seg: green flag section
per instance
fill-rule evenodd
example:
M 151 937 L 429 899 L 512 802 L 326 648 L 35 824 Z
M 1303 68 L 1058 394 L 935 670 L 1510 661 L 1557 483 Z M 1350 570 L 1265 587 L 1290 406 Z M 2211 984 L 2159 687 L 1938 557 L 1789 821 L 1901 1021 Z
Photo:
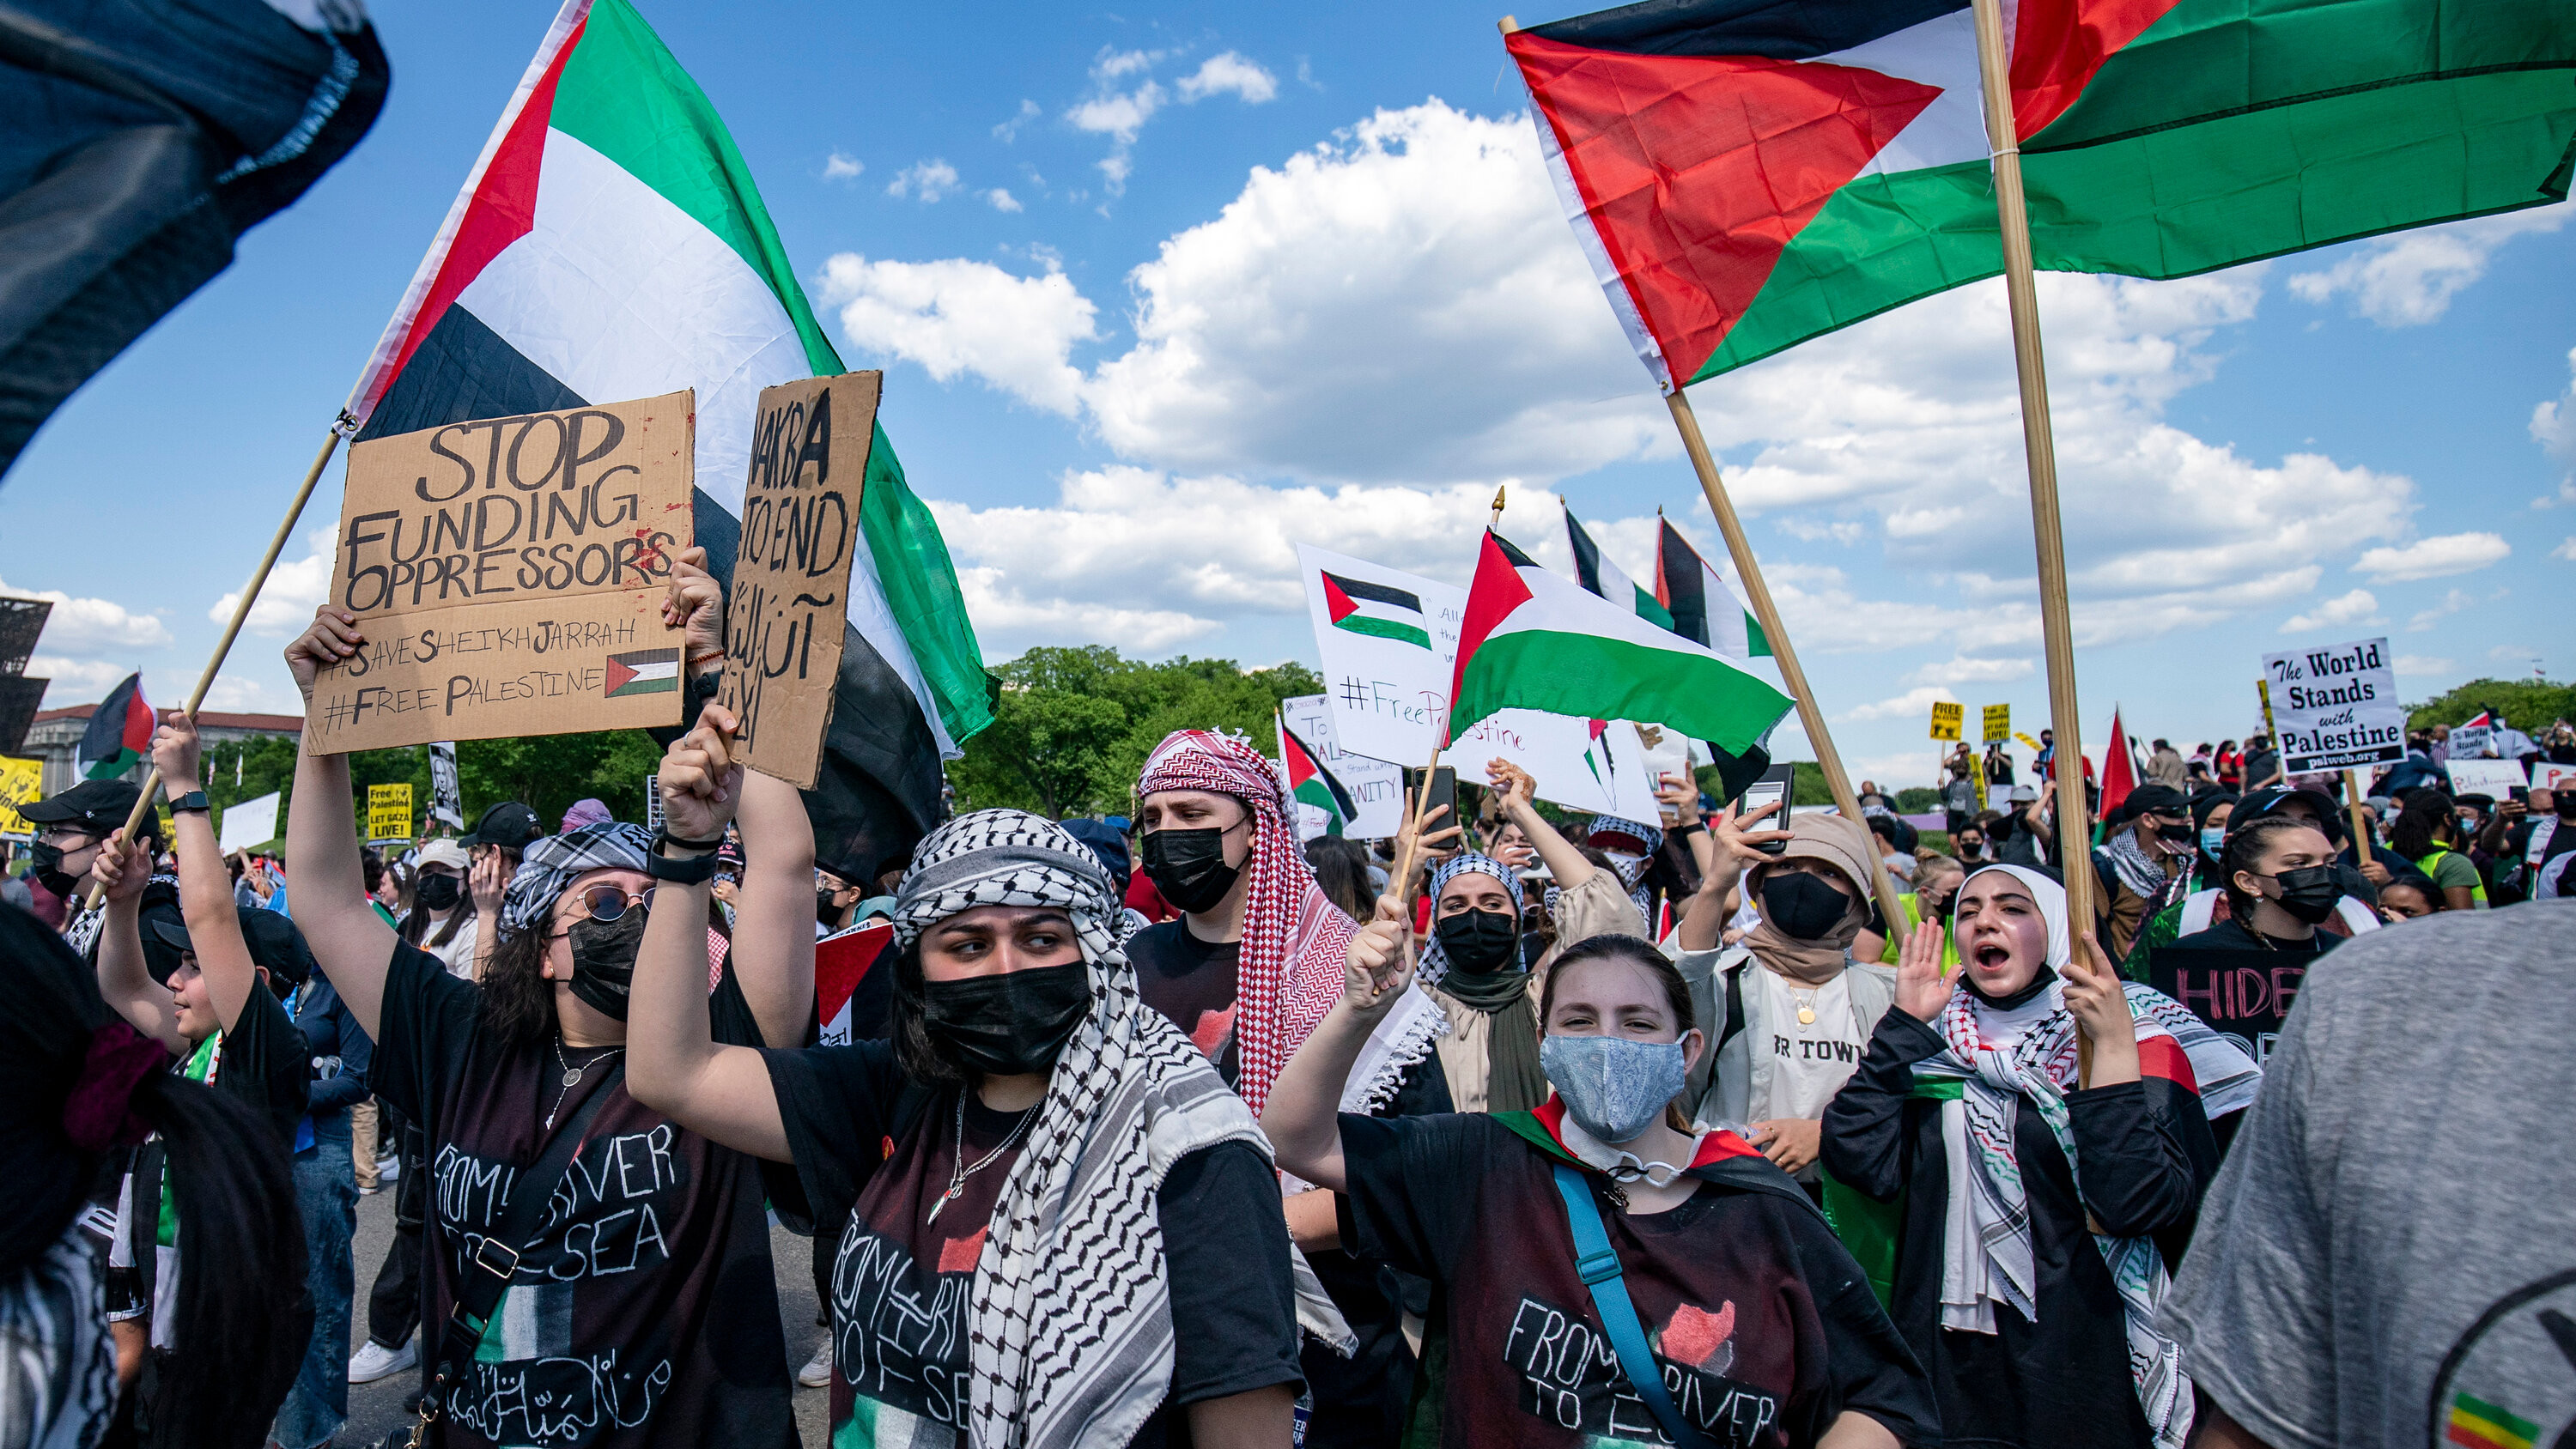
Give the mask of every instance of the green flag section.
M 158 717 L 146 700 L 137 672 L 118 684 L 92 712 L 75 755 L 87 779 L 111 779 L 121 775 L 148 756 Z
M 1357 814 L 1357 804 L 1339 779 L 1323 764 L 1310 746 L 1283 722 L 1280 727 L 1282 761 L 1292 797 L 1325 813 L 1325 835 L 1342 836 Z
M 1618 607 L 1541 568 L 1500 536 L 1488 531 L 1463 614 L 1446 739 L 1451 740 L 1502 708 L 1521 708 L 1590 719 L 1622 719 L 1662 725 L 1735 754 L 1752 749 L 1792 705 L 1787 695 L 1709 649 Z
M 1554 183 L 1605 294 L 1654 380 L 1668 391 L 1919 298 L 2002 270 L 1970 12 L 1962 0 L 1897 0 L 1786 8 L 1734 0 L 1652 0 L 1511 33 L 1506 44 L 1528 85 Z M 2010 7 L 2010 72 L 2036 262 L 2043 269 L 2168 278 L 2394 230 L 2563 199 L 2576 149 L 2576 8 L 2554 0 L 2263 0 L 2026 0 Z

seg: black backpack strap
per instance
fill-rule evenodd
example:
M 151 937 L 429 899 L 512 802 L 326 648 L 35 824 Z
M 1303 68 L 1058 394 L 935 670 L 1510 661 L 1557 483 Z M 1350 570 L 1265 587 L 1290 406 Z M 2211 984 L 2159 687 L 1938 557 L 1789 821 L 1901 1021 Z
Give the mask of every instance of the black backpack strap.
M 1725 1018 L 1719 1038 L 1711 1052 L 1712 1060 L 1716 1051 L 1720 1050 L 1746 1029 L 1747 1024 L 1741 986 L 1742 970 L 1740 965 L 1739 969 L 1725 971 Z
M 496 1227 L 470 1253 L 455 1288 L 455 1301 L 440 1338 L 431 1400 L 434 1407 L 473 1355 L 488 1322 L 512 1280 L 520 1258 L 544 1226 L 546 1211 L 557 1186 L 563 1181 L 599 1110 L 623 1081 L 622 1059 L 530 1166 L 518 1174 Z

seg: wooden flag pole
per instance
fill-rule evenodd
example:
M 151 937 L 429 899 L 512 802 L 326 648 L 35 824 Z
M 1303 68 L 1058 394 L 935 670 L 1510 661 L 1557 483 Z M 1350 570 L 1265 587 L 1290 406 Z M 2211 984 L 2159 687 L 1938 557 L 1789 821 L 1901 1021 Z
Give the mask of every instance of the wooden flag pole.
M 2020 395 L 2040 595 L 2040 610 L 2055 742 L 2056 836 L 2064 881 L 2070 936 L 2080 936 L 2097 918 L 2083 772 L 2083 760 L 2063 539 L 2032 250 L 2009 79 L 2009 61 L 2000 0 L 1973 0 L 1972 5 Z M 2079 1086 L 2090 1082 L 2091 1042 L 2079 1032 Z
M 1677 388 L 1666 396 L 1667 403 L 1751 605 L 1769 643 L 1839 810 L 1857 825 L 1864 823 L 1853 789 L 1775 605 L 1685 393 Z M 1873 843 L 1869 852 L 1874 891 L 1883 917 L 1901 948 L 1909 934 L 1908 921 L 1883 858 Z
M 332 427 L 263 556 L 246 585 L 229 622 L 180 713 L 193 719 L 201 706 L 331 457 L 352 427 L 345 416 Z M 153 795 L 160 782 L 157 766 L 148 771 L 139 796 L 123 828 L 129 841 L 141 822 L 153 808 Z M 104 886 L 93 881 L 82 909 L 95 909 L 103 893 Z
M 2348 768 L 2344 771 L 2346 802 L 2358 863 L 2366 866 L 2372 862 L 2372 850 L 2369 833 L 2365 826 L 2362 814 L 2362 799 L 2360 778 L 2356 769 Z

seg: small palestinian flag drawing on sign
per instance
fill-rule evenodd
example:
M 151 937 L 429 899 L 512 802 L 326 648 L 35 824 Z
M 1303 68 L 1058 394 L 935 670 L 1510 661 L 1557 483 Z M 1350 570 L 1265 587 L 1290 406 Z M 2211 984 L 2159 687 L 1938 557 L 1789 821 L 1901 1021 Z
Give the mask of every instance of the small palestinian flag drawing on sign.
M 1283 725 L 1281 729 L 1283 760 L 1294 799 L 1322 810 L 1327 817 L 1326 835 L 1342 836 L 1357 813 L 1357 805 L 1347 789 L 1301 737 Z
M 675 648 L 636 651 L 608 656 L 604 694 L 610 698 L 676 691 L 679 686 L 680 650 Z
M 1426 650 L 1432 647 L 1420 598 L 1409 591 L 1327 572 L 1321 574 L 1332 627 L 1355 633 L 1413 644 Z

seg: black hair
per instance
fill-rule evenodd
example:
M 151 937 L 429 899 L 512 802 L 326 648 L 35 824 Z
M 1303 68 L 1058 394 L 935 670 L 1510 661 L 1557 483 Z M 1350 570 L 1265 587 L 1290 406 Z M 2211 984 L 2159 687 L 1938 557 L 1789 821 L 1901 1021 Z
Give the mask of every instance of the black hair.
M 1373 913 L 1371 881 L 1367 872 L 1367 847 L 1345 837 L 1325 836 L 1306 842 L 1303 853 L 1327 899 L 1355 920 L 1365 921 Z
M 1549 966 L 1542 988 L 1540 1019 L 1542 1030 L 1551 1012 L 1557 986 L 1569 967 L 1597 960 L 1622 961 L 1645 969 L 1663 990 L 1677 1023 L 1677 1038 L 1696 1027 L 1690 989 L 1675 964 L 1648 940 L 1620 933 L 1605 933 L 1589 937 L 1566 948 Z
M 379 850 L 369 847 L 362 847 L 361 852 L 362 873 L 366 892 L 371 898 L 380 887 L 386 867 L 384 857 Z
M 890 1033 L 898 1064 L 909 1078 L 935 1089 L 961 1085 L 968 1081 L 968 1072 L 950 1057 L 926 1026 L 926 983 L 918 940 L 904 947 L 895 960 L 889 1017 Z
M 312 1321 L 303 1237 L 286 1147 L 263 1117 L 228 1095 L 170 1072 L 153 1069 L 134 1087 L 129 1112 L 160 1134 L 171 1180 L 187 1185 L 174 1196 L 180 1248 L 190 1262 L 221 1268 L 180 1274 L 174 1336 L 186 1348 L 162 1365 L 149 1417 L 148 1446 L 259 1446 L 303 1359 Z M 73 1143 L 62 1128 L 64 1107 L 82 1074 L 93 1033 L 113 1020 L 90 969 L 30 913 L 0 904 L 0 1134 L 10 1171 L 0 1183 L 0 1274 L 15 1274 L 62 1235 L 77 1214 L 102 1161 Z
M 2269 848 L 2274 837 L 2295 829 L 2323 833 L 2315 824 L 2299 816 L 2269 815 L 2248 821 L 2241 827 L 2229 830 L 2220 862 L 2220 884 L 2230 902 L 2232 918 L 2250 930 L 2256 897 L 2240 889 L 2236 883 L 2237 873 L 2261 874 L 2256 864 Z
M 509 1050 L 542 1048 L 559 1030 L 553 983 L 543 975 L 552 925 L 550 912 L 523 930 L 501 934 L 481 980 L 481 1028 Z
M 2390 826 L 2389 849 L 2410 862 L 2428 855 L 2435 844 L 2436 832 L 2454 827 L 2454 801 L 2439 788 L 2425 787 L 2409 792 L 2402 801 L 2399 816 Z
M 2451 909 L 2445 892 L 2426 874 L 2416 868 L 2400 866 L 2392 870 L 2390 879 L 2379 887 L 2379 896 L 2384 903 L 2388 890 L 2402 888 L 2414 890 L 2425 899 L 2431 911 L 2438 912 Z

